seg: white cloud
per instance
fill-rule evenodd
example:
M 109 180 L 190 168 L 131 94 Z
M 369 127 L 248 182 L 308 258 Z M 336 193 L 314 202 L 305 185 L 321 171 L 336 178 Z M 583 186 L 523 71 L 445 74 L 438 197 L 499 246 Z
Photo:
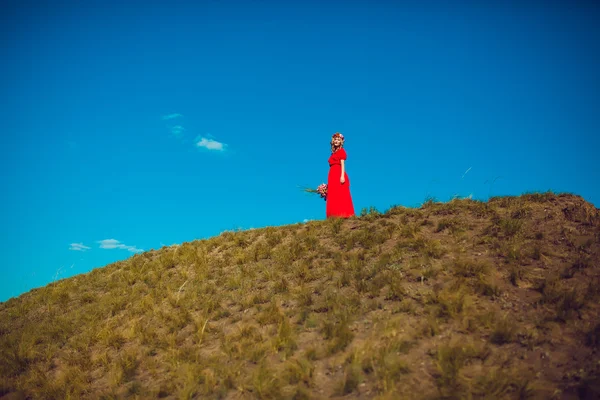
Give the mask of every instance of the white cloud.
M 100 243 L 100 248 L 105 249 L 123 249 L 136 253 L 145 251 L 143 249 L 139 249 L 134 246 L 132 246 L 126 245 L 115 239 L 104 239 L 97 242 Z
M 195 144 L 199 147 L 203 147 L 209 150 L 223 151 L 225 146 L 227 146 L 225 144 L 214 140 L 205 138 L 202 138 Z
M 183 117 L 183 115 L 178 113 L 171 113 L 173 114 L 168 114 L 163 116 L 162 119 L 164 120 L 168 120 Z
M 172 126 L 170 130 L 173 135 L 178 136 L 182 134 L 185 129 L 184 127 L 180 125 Z
M 473 168 L 469 167 L 464 173 L 461 178 L 462 180 L 466 175 L 466 174 Z
M 120 241 L 113 239 L 104 239 L 97 242 L 100 243 L 100 248 L 108 249 L 112 249 L 117 247 L 120 243 Z
M 91 248 L 80 243 L 71 243 L 70 246 L 69 250 L 79 251 L 83 251 L 88 250 Z

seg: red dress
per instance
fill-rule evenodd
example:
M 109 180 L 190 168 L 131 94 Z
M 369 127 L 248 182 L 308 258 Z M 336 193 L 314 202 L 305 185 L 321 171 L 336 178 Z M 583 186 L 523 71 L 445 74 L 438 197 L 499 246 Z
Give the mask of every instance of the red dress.
M 341 160 L 346 160 L 347 156 L 344 149 L 340 148 L 331 155 L 328 161 L 330 166 L 328 177 L 326 204 L 326 218 L 339 217 L 346 218 L 354 215 L 354 210 L 350 190 L 350 181 L 345 171 L 345 184 L 340 184 L 341 170 Z

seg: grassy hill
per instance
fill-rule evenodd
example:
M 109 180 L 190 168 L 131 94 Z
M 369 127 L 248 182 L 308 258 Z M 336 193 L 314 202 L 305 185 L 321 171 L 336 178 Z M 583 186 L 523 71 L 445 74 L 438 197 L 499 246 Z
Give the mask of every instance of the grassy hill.
M 372 209 L 359 217 L 225 233 L 216 237 L 150 251 L 73 278 L 62 280 L 0 304 L 0 399 L 135 398 L 240 398 L 323 399 L 327 398 L 432 399 L 450 398 L 523 399 L 591 399 L 600 397 L 600 217 L 599 210 L 576 195 L 546 193 L 489 199 L 488 203 L 461 199 L 445 203 L 428 202 L 419 208 L 392 207 L 383 214 Z

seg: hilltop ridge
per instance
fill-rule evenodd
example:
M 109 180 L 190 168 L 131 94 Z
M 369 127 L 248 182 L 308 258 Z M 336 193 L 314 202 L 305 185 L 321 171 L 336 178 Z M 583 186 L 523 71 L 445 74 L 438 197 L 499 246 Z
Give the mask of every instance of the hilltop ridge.
M 142 253 L 81 275 L 56 282 L 0 304 L 0 399 L 97 398 L 255 398 L 324 399 L 328 398 L 429 399 L 477 398 L 590 399 L 600 397 L 600 211 L 577 195 L 544 193 L 492 198 L 486 202 L 458 198 L 446 203 L 427 202 L 418 208 L 393 207 L 384 212 L 371 209 L 356 217 L 240 231 Z

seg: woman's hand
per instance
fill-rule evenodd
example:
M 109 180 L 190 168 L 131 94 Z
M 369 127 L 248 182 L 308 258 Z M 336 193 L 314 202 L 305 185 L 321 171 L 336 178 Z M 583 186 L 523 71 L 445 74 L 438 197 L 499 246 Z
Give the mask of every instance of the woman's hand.
M 345 177 L 342 175 L 340 178 L 340 183 L 343 184 L 345 183 Z

